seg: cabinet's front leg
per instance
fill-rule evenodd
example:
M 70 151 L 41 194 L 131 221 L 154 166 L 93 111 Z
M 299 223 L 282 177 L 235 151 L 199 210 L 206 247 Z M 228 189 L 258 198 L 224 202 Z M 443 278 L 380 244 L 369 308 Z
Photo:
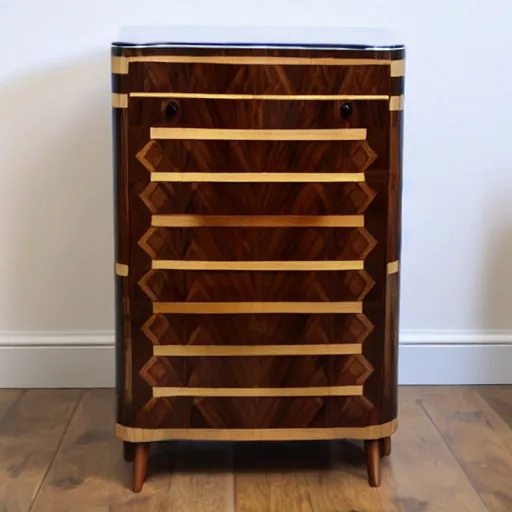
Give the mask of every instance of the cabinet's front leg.
M 372 487 L 380 487 L 380 440 L 368 440 L 364 441 L 366 458 L 368 478 L 369 485 Z
M 138 493 L 141 491 L 146 477 L 149 455 L 149 443 L 135 443 L 135 453 L 133 465 L 133 482 L 132 486 L 133 492 Z

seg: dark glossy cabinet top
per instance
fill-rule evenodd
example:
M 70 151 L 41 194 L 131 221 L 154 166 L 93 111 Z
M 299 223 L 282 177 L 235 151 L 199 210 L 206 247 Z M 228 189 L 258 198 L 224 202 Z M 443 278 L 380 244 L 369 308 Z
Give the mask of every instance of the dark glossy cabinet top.
M 119 39 L 112 44 L 117 47 L 148 46 L 179 47 L 198 46 L 202 47 L 221 46 L 225 47 L 302 48 L 367 49 L 387 50 L 403 48 L 390 31 L 384 29 L 332 27 L 262 26 L 139 26 L 123 27 L 119 35 Z

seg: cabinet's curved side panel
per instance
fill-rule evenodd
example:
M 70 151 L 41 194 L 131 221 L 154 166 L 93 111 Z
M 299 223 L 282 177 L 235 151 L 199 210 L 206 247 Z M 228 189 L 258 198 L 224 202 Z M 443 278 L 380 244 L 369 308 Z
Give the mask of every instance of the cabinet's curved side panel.
M 385 345 L 383 367 L 383 397 L 386 409 L 392 413 L 388 420 L 396 417 L 397 413 L 398 361 L 399 311 L 399 292 L 400 284 L 399 275 L 401 247 L 401 207 L 402 185 L 402 154 L 403 132 L 403 94 L 400 99 L 391 106 L 390 119 L 390 134 L 388 204 L 387 263 L 386 297 L 385 312 Z M 403 71 L 401 75 L 402 85 L 401 93 L 403 93 Z
M 129 284 L 128 279 L 130 258 L 129 253 L 129 239 L 130 235 L 129 218 L 128 172 L 128 118 L 127 95 L 119 92 L 124 89 L 128 76 L 112 61 L 112 116 L 113 170 L 114 214 L 115 248 L 115 271 L 116 337 L 115 341 L 116 351 L 116 385 L 118 409 L 118 421 L 127 424 L 132 416 L 132 395 L 131 332 L 130 324 L 131 320 Z

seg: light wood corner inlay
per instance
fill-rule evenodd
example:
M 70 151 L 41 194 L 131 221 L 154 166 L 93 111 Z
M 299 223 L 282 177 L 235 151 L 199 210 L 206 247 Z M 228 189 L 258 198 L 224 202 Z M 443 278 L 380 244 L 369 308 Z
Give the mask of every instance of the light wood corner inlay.
M 402 111 L 404 108 L 404 95 L 399 95 L 401 96 L 391 96 L 389 104 L 389 110 L 392 111 Z
M 390 72 L 390 76 L 393 77 L 401 77 L 405 76 L 405 60 L 404 59 L 400 60 L 391 61 Z
M 115 271 L 116 275 L 123 277 L 127 277 L 129 274 L 129 266 L 125 264 L 117 263 L 116 261 L 115 266 Z
M 399 260 L 397 260 L 387 264 L 387 273 L 390 274 L 388 275 L 397 273 L 399 270 Z
M 114 74 L 128 74 L 129 68 L 129 60 L 127 57 L 117 56 L 112 56 L 111 63 L 111 72 Z
M 127 108 L 128 106 L 128 94 L 112 93 L 112 107 L 115 108 Z

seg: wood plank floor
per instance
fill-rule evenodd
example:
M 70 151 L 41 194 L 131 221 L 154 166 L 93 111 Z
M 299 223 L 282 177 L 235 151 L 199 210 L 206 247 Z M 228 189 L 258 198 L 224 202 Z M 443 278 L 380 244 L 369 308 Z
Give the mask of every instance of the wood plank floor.
M 0 512 L 81 512 L 120 511 L 235 512 L 466 512 L 512 512 L 512 386 L 470 387 L 404 387 L 400 389 L 399 428 L 393 439 L 392 455 L 382 463 L 382 487 L 372 490 L 367 484 L 361 443 L 352 441 L 285 443 L 164 443 L 153 445 L 148 478 L 142 493 L 137 495 L 130 492 L 131 464 L 123 462 L 121 442 L 114 437 L 114 390 L 0 390 Z

